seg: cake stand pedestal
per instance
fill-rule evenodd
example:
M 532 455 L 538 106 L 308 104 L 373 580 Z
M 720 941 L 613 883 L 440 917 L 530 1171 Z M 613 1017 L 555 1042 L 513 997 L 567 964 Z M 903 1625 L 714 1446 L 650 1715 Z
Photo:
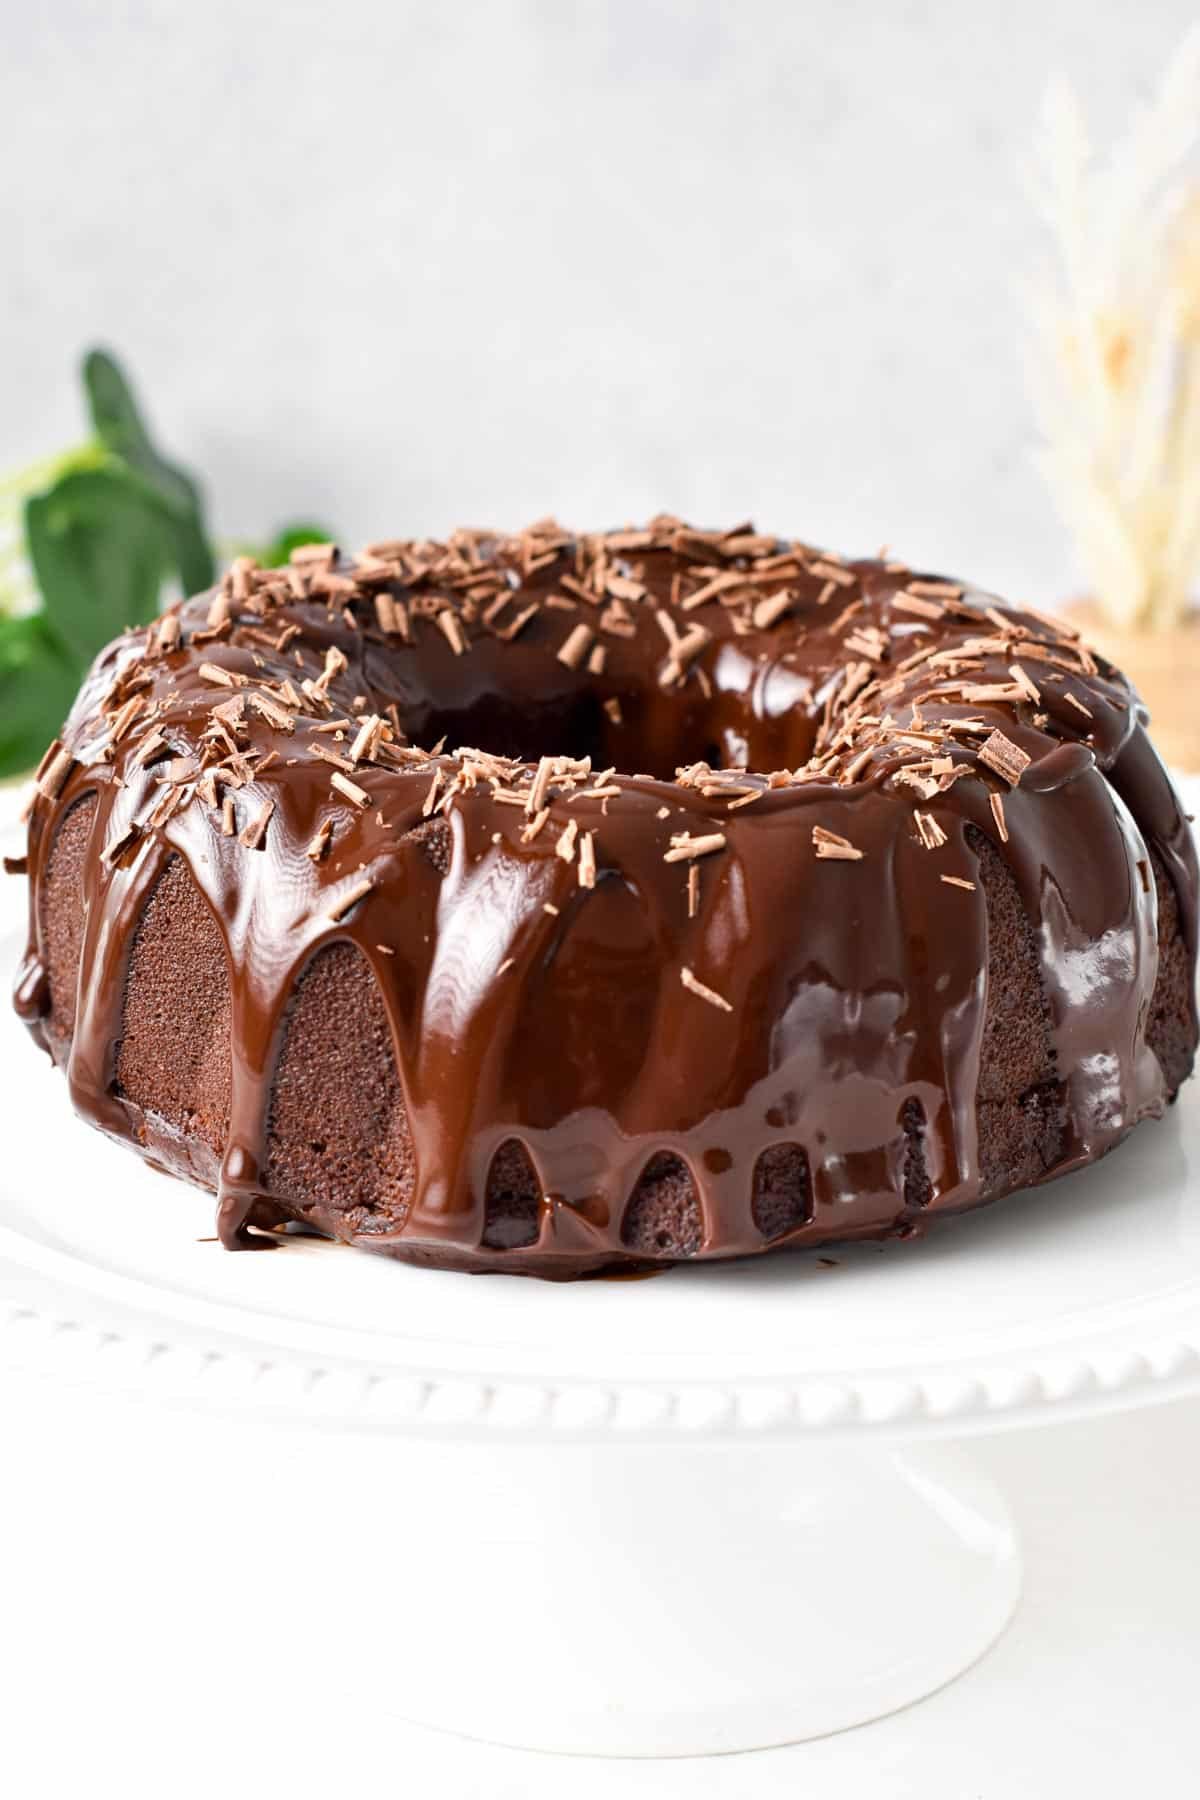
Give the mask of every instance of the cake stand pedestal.
M 671 1756 L 739 1750 L 827 1734 L 892 1711 L 939 1688 L 980 1656 L 1005 1627 L 1019 1595 L 1020 1557 L 1010 1519 L 997 1493 L 958 1454 L 938 1445 L 898 1449 L 746 1444 L 631 1446 L 614 1443 L 492 1452 L 486 1468 L 455 1458 L 443 1479 L 421 1479 L 421 1556 L 399 1567 L 375 1596 L 420 1643 L 420 1655 L 404 1662 L 394 1701 L 399 1712 L 424 1724 L 521 1747 L 610 1755 Z M 431 1533 L 427 1510 L 436 1497 L 438 1520 Z
M 189 1481 L 168 1502 L 196 1593 L 216 1595 L 254 1645 L 253 1664 L 289 1681 L 319 1668 L 322 1701 L 364 1704 L 453 1731 L 537 1749 L 648 1756 L 739 1750 L 833 1732 L 920 1699 L 971 1665 L 1001 1633 L 1019 1597 L 1020 1547 L 1003 1500 L 971 1464 L 971 1435 L 1200 1392 L 1200 1087 L 1095 1169 L 904 1243 L 673 1271 L 654 1279 L 555 1284 L 431 1273 L 300 1237 L 269 1256 L 228 1256 L 212 1239 L 211 1198 L 165 1180 L 68 1117 L 64 1086 L 8 1016 L 0 1016 L 0 1068 L 9 1125 L 0 1177 L 0 1364 L 104 1392 L 181 1452 L 216 1429 L 238 1444 L 221 1490 L 241 1554 L 229 1555 L 229 1527 L 206 1510 L 188 1521 Z M 137 1555 L 137 1514 L 102 1458 L 87 1467 L 98 1507 L 108 1483 Z M 15 965 L 22 892 L 0 893 L 0 969 Z

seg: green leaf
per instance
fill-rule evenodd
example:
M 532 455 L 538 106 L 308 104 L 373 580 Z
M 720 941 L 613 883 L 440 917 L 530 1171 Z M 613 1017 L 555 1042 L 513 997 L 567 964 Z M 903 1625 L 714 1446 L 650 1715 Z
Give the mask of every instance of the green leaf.
M 3 621 L 0 630 L 0 779 L 15 776 L 34 766 L 58 731 L 73 702 L 79 681 L 79 669 L 51 631 L 41 613 Z
M 164 457 L 154 445 L 137 406 L 133 391 L 119 363 L 110 353 L 95 347 L 84 358 L 83 379 L 94 427 L 102 443 L 156 489 L 169 512 L 174 552 L 185 592 L 194 594 L 212 585 L 215 580 L 215 563 L 204 525 L 203 497 L 199 486 L 187 472 Z
M 103 468 L 70 472 L 45 493 L 29 498 L 24 509 L 28 552 L 44 602 L 48 627 L 83 669 L 99 650 L 128 626 L 150 621 L 158 612 L 162 584 L 174 567 L 172 517 L 157 488 L 113 461 Z
M 26 556 L 23 519 L 25 501 L 31 496 L 51 486 L 70 470 L 95 467 L 108 464 L 109 454 L 99 443 L 89 442 L 0 476 L 0 620 L 35 610 L 40 600 Z

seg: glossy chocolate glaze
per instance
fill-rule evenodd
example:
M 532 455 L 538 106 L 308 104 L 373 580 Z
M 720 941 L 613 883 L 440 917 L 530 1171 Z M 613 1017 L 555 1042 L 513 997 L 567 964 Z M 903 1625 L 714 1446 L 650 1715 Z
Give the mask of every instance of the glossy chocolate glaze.
M 750 1211 L 755 1163 L 771 1145 L 801 1146 L 812 1182 L 808 1217 L 776 1242 L 798 1246 L 907 1230 L 1003 1191 L 981 1179 L 975 1102 L 985 1013 L 988 914 L 971 832 L 983 833 L 1010 868 L 1036 936 L 1066 1131 L 1052 1176 L 1095 1159 L 1172 1096 L 1146 1033 L 1159 956 L 1152 851 L 1174 884 L 1189 961 L 1195 965 L 1197 868 L 1190 833 L 1127 682 L 1033 614 L 878 561 L 847 562 L 750 536 L 703 537 L 661 520 L 646 532 L 577 541 L 548 527 L 519 539 L 393 549 L 364 565 L 304 563 L 290 590 L 253 572 L 181 608 L 178 632 L 127 635 L 99 658 L 44 773 L 30 823 L 31 943 L 17 986 L 17 1010 L 64 1067 L 80 1114 L 175 1172 L 219 1186 L 219 1235 L 230 1246 L 273 1241 L 250 1232 L 296 1211 L 265 1192 L 272 1076 L 295 983 L 322 945 L 348 939 L 365 956 L 385 1002 L 415 1150 L 416 1181 L 398 1227 L 353 1233 L 318 1207 L 303 1216 L 372 1249 L 448 1266 L 571 1275 L 638 1260 L 621 1238 L 627 1200 L 650 1157 L 673 1151 L 691 1170 L 702 1213 L 701 1258 L 767 1249 Z M 119 1099 L 113 1078 L 130 946 L 146 900 L 176 853 L 212 911 L 226 949 L 233 1001 L 231 1121 L 222 1164 Z M 74 1035 L 53 1033 L 39 891 L 58 822 L 87 794 L 96 795 Z M 487 1172 L 501 1144 L 526 1145 L 542 1192 L 537 1243 L 507 1251 L 482 1245 Z M 465 753 L 404 758 L 400 738 L 349 770 L 365 807 L 336 790 L 315 746 L 346 754 L 363 718 L 389 709 L 411 746 L 471 745 L 520 767 Z M 919 1107 L 929 1196 L 919 1208 L 905 1197 L 906 1107 Z M 501 571 L 497 630 L 536 604 L 514 637 L 497 636 L 469 582 L 474 567 Z M 576 758 L 549 781 L 548 817 L 534 836 L 526 797 L 542 756 Z M 300 703 L 282 728 L 249 700 L 287 680 Z M 979 754 L 992 728 L 1018 753 L 1009 779 Z M 680 835 L 725 843 L 693 862 L 664 860 Z M 215 740 L 212 708 L 241 695 L 244 710 L 228 738 Z M 113 742 L 120 707 L 141 698 L 137 720 Z M 587 886 L 578 841 L 591 832 L 596 872 Z M 323 858 L 305 852 L 326 820 L 333 834 Z M 600 622 L 616 579 L 618 632 Z M 221 805 L 231 794 L 237 836 L 223 834 Z M 716 571 L 735 578 L 691 608 Z M 814 826 L 851 848 L 822 854 Z M 387 595 L 407 607 L 401 632 L 385 610 Z M 241 839 L 273 802 L 256 848 Z M 338 900 L 373 884 L 342 917 Z M 563 649 L 584 625 L 582 655 Z

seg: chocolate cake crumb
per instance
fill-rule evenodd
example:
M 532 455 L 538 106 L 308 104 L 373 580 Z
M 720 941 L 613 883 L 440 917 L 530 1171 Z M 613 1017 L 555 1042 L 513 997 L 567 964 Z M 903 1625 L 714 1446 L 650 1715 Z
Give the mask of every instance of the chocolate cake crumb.
M 485 1202 L 485 1218 L 482 1241 L 488 1247 L 505 1250 L 531 1245 L 538 1239 L 540 1215 L 540 1186 L 527 1150 L 514 1138 L 499 1146 L 489 1170 Z
M 812 1198 L 808 1159 L 802 1147 L 793 1143 L 769 1145 L 760 1155 L 754 1169 L 751 1206 L 754 1223 L 764 1239 L 770 1243 L 809 1221 L 812 1215 Z
M 901 1124 L 905 1140 L 903 1180 L 904 1207 L 911 1212 L 919 1211 L 928 1205 L 933 1196 L 932 1186 L 929 1179 L 924 1152 L 925 1114 L 919 1102 L 910 1097 L 904 1104 L 901 1115 Z
M 353 944 L 338 942 L 319 950 L 302 975 L 289 1009 L 270 1110 L 266 1175 L 269 1188 L 318 1229 L 375 1236 L 400 1229 L 408 1214 L 415 1181 L 415 1159 L 405 1103 L 396 1068 L 386 1010 L 377 982 L 361 952 Z
M 181 856 L 172 855 L 147 901 L 133 939 L 119 1035 L 114 1048 L 115 1091 L 128 1103 L 179 1132 L 195 1136 L 214 1159 L 219 1156 L 228 1132 L 232 1086 L 231 1052 L 232 999 L 223 944 L 217 924 L 188 875 Z
M 419 850 L 440 876 L 445 877 L 450 872 L 452 851 L 452 830 L 444 819 L 435 818 L 409 831 L 403 841 Z
M 695 1254 L 701 1243 L 701 1217 L 695 1182 L 690 1170 L 680 1156 L 661 1151 L 650 1159 L 643 1171 L 627 1205 L 622 1223 L 621 1238 L 625 1247 L 647 1256 L 687 1257 Z
M 97 814 L 97 797 L 93 792 L 74 802 L 63 814 L 52 839 L 40 892 L 35 894 L 48 990 L 48 1027 L 59 1043 L 69 1039 L 75 1028 L 77 987 L 85 917 L 84 884 L 87 855 Z

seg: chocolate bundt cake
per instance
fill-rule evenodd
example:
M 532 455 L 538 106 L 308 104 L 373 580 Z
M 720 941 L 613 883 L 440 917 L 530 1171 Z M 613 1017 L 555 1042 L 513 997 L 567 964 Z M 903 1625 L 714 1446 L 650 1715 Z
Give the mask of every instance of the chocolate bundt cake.
M 191 600 L 105 650 L 39 772 L 29 831 L 30 941 L 16 1006 L 66 1076 L 78 1111 L 157 1165 L 217 1191 L 219 1237 L 229 1247 L 271 1244 L 287 1220 L 399 1258 L 438 1266 L 559 1276 L 900 1233 L 1092 1162 L 1172 1099 L 1194 1060 L 1197 866 L 1190 832 L 1127 681 L 1058 622 L 892 561 L 854 561 L 741 528 L 707 533 L 662 516 L 645 528 L 577 537 L 546 521 L 513 538 L 462 530 L 446 543 L 383 541 L 352 560 L 310 545 L 279 571 L 239 559 L 214 593 Z

